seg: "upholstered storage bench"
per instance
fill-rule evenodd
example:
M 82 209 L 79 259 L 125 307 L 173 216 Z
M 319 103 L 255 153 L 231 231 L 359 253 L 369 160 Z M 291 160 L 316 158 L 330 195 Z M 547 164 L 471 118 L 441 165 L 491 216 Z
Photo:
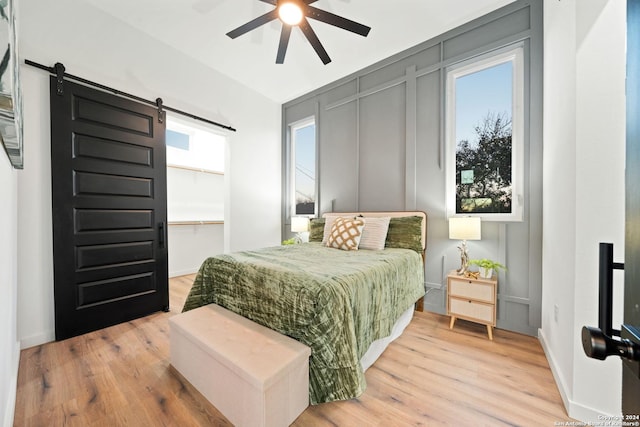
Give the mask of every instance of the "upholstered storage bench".
M 309 364 L 310 348 L 290 338 L 256 323 L 215 304 L 211 304 L 169 318 L 171 357 L 171 364 L 236 426 L 288 426 L 305 410 L 309 401 Z

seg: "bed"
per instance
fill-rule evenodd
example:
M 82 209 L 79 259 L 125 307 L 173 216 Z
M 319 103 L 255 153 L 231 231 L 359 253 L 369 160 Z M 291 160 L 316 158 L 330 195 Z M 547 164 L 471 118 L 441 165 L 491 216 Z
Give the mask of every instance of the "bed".
M 414 304 L 424 296 L 424 257 L 427 215 L 422 212 L 326 213 L 321 221 L 332 222 L 338 218 L 391 218 L 383 250 L 341 250 L 328 247 L 317 235 L 319 224 L 312 226 L 310 243 L 266 248 L 221 255 L 209 258 L 203 262 L 185 303 L 183 311 L 214 303 L 308 345 L 312 351 L 310 362 L 310 402 L 314 404 L 356 398 L 366 389 L 364 370 L 379 356 L 390 341 L 400 334 L 412 317 Z

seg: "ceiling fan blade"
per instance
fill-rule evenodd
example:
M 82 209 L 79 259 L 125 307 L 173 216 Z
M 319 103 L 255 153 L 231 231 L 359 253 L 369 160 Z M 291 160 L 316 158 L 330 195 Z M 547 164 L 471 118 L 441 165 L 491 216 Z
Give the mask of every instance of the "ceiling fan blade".
M 273 20 L 278 18 L 277 8 L 267 13 L 258 17 L 235 29 L 227 33 L 226 35 L 233 39 L 234 39 L 252 30 Z
M 276 61 L 276 64 L 283 64 L 287 49 L 291 33 L 292 27 L 288 25 L 283 25 L 282 28 Z
M 311 27 L 307 19 L 303 18 L 299 25 L 299 26 L 303 33 L 314 49 L 322 61 L 325 65 L 332 61 L 319 40 L 316 34 Z
M 346 30 L 366 37 L 371 29 L 371 28 L 362 24 L 320 9 L 307 5 L 305 9 L 306 15 L 308 17 Z

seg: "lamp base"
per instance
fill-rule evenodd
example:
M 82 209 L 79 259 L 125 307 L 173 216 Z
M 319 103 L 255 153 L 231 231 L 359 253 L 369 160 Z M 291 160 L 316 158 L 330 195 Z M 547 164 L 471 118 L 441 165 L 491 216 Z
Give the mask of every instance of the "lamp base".
M 304 243 L 308 243 L 309 241 L 309 233 L 307 232 L 299 232 L 294 236 L 296 245 L 297 244 Z
M 469 259 L 468 252 L 466 244 L 466 240 L 463 240 L 461 245 L 458 248 L 460 252 L 461 259 L 461 263 L 460 268 L 456 270 L 456 273 L 461 276 L 465 274 L 468 268 L 469 264 Z

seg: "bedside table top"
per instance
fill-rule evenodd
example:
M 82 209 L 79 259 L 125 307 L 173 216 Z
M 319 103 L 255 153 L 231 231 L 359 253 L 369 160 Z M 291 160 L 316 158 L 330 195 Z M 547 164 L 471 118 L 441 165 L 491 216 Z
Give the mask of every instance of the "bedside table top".
M 447 279 L 452 279 L 465 280 L 477 282 L 496 283 L 497 283 L 498 278 L 496 274 L 493 275 L 492 278 L 474 278 L 473 276 L 469 277 L 468 277 L 464 275 L 458 275 L 456 271 L 457 270 L 451 270 L 447 276 Z

